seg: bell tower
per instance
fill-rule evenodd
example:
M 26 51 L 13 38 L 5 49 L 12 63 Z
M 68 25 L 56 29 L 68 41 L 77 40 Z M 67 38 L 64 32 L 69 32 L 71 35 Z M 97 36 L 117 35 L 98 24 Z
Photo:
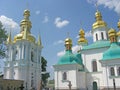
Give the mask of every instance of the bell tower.
M 13 40 L 11 38 L 11 32 L 9 35 L 7 41 L 7 47 L 8 49 L 7 54 L 8 56 L 5 62 L 4 73 L 4 79 L 22 80 L 24 81 L 24 85 L 25 89 L 30 90 L 32 89 L 39 90 L 40 86 L 41 78 L 41 57 L 42 45 L 41 40 L 39 35 L 37 42 L 34 36 L 31 33 L 32 24 L 29 18 L 30 14 L 30 12 L 29 10 L 25 10 L 23 15 L 24 17 L 20 24 L 20 33 L 15 36 Z

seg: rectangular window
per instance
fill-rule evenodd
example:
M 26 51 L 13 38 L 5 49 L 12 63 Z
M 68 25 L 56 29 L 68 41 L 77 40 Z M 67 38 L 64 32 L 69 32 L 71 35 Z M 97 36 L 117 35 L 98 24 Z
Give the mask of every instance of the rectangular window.
M 92 66 L 93 72 L 97 72 L 97 62 L 96 61 L 92 61 Z
M 115 76 L 115 72 L 114 67 L 110 67 L 110 76 Z
M 67 80 L 67 72 L 63 72 L 62 75 L 62 80 Z
M 117 71 L 118 76 L 120 76 L 120 66 L 119 68 L 118 66 Z

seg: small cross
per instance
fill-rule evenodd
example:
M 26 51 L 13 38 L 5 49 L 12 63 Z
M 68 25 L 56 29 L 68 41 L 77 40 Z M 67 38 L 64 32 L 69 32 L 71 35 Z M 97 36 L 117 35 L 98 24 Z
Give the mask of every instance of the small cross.
M 82 30 L 83 24 L 83 22 L 80 23 L 80 27 Z
M 24 88 L 23 84 L 21 84 L 20 88 L 19 86 L 20 90 L 21 90 L 25 89 Z
M 70 35 L 68 31 L 67 33 L 68 39 Z
M 98 2 L 96 0 L 95 5 L 97 12 L 98 10 Z
M 27 0 L 26 7 L 28 10 L 29 8 L 29 4 Z

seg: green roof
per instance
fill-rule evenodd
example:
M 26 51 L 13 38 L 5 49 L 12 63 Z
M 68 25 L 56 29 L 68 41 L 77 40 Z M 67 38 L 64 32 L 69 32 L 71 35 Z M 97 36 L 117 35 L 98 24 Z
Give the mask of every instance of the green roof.
M 120 46 L 116 43 L 112 43 L 110 47 L 107 51 L 104 52 L 102 60 L 110 60 L 120 58 Z
M 82 50 L 94 49 L 98 48 L 109 47 L 110 45 L 110 41 L 106 40 L 100 40 L 102 41 L 97 41 L 87 46 L 84 46 Z
M 81 55 L 76 54 L 75 56 L 72 52 L 72 50 L 66 50 L 65 56 L 64 54 L 61 58 L 60 58 L 58 63 L 57 64 L 57 65 L 68 64 L 82 64 L 81 57 Z
M 83 64 L 83 62 L 81 57 L 81 53 L 80 52 L 74 55 L 79 59 L 80 64 Z

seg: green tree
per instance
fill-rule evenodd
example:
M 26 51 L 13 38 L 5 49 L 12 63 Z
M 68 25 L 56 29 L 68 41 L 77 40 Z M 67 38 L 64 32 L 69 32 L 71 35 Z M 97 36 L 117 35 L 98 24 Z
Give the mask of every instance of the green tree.
M 4 58 L 6 56 L 5 51 L 6 51 L 5 42 L 7 38 L 7 33 L 5 29 L 4 27 L 3 29 L 3 26 L 1 22 L 0 23 L 0 59 Z
M 43 72 L 42 75 L 42 88 L 44 88 L 45 87 L 47 83 L 47 79 L 50 77 L 49 73 L 46 73 L 47 62 L 48 61 L 44 59 L 46 58 L 42 57 L 41 60 L 42 66 L 41 64 L 42 72 Z M 44 74 L 44 72 L 45 72 L 45 73 Z

